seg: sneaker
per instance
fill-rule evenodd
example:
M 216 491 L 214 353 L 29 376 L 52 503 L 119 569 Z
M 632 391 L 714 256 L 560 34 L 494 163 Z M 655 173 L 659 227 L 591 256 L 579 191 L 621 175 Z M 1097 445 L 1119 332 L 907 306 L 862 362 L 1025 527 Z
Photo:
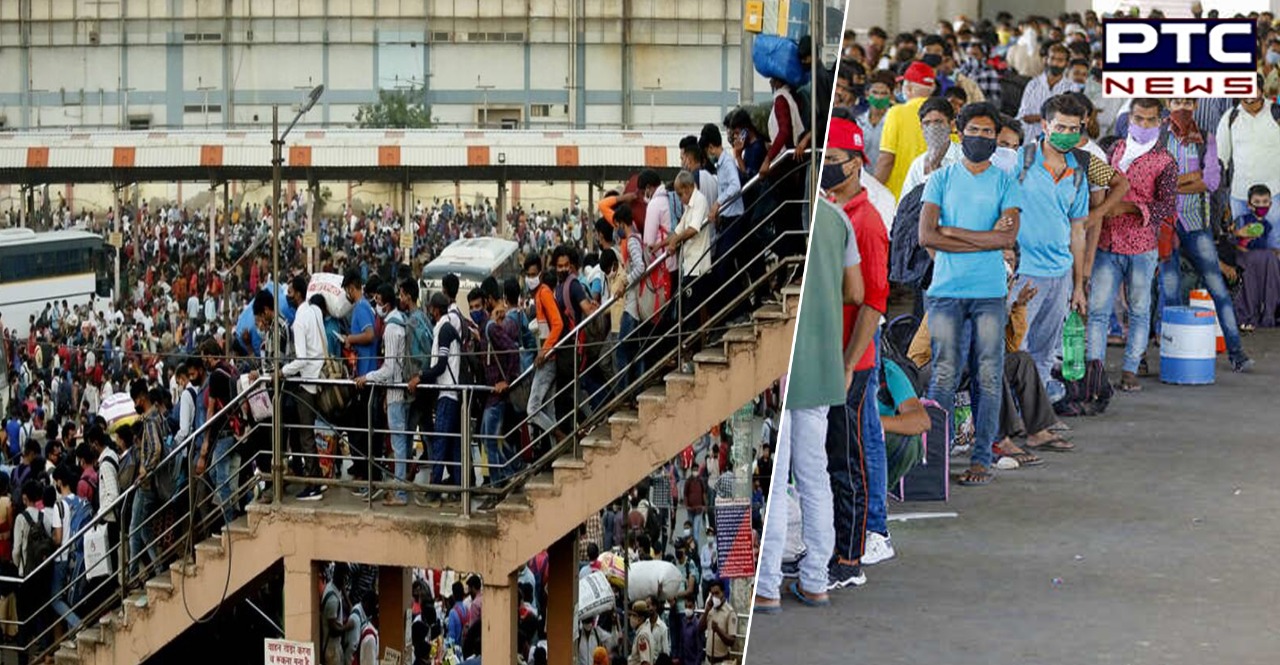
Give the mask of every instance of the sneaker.
M 1255 362 L 1246 356 L 1243 355 L 1231 361 L 1233 371 L 1239 373 L 1248 373 L 1253 369 Z
M 310 486 L 305 488 L 294 497 L 299 501 L 320 501 L 323 497 L 323 492 L 320 486 Z
M 893 558 L 896 554 L 891 541 L 890 537 L 874 532 L 868 532 L 865 545 L 865 550 L 861 560 L 861 564 L 867 566 L 873 565 Z
M 851 586 L 861 586 L 866 583 L 867 579 L 859 564 L 846 562 L 841 560 L 834 560 L 829 566 L 829 580 L 827 590 L 831 591 L 845 588 Z

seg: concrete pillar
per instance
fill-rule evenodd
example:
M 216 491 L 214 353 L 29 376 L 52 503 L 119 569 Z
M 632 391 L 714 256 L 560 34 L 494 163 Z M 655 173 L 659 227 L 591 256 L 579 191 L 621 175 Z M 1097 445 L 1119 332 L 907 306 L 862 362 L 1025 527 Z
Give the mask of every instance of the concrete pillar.
M 499 234 L 505 237 L 509 234 L 511 230 L 508 226 L 507 221 L 507 184 L 505 180 L 498 181 L 497 204 L 497 213 Z
M 488 655 L 485 663 L 509 665 L 515 664 L 518 647 L 517 616 L 519 604 L 518 573 L 513 572 L 503 580 L 484 579 L 484 608 L 481 627 L 482 653 Z
M 379 570 L 378 588 L 380 617 L 378 629 L 380 647 L 391 648 L 404 653 L 408 638 L 405 634 L 405 611 L 412 606 L 412 572 L 408 569 L 396 567 L 382 566 Z
M 547 584 L 548 607 L 547 611 L 548 663 L 569 663 L 575 660 L 573 637 L 578 581 L 577 529 L 558 539 L 548 550 L 549 570 Z
M 305 642 L 317 642 L 320 634 L 320 614 L 317 610 L 320 598 L 319 577 L 312 562 L 302 557 L 293 557 L 285 556 L 284 561 L 285 570 L 284 589 L 284 623 L 285 639 Z

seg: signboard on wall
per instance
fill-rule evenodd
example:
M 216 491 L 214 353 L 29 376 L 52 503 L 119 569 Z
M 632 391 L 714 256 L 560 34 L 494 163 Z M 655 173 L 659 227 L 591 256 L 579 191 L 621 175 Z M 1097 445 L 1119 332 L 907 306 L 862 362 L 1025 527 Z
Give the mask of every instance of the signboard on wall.
M 744 30 L 750 32 L 784 36 L 796 40 L 809 33 L 809 14 L 811 5 L 814 0 L 745 0 L 743 13 L 744 19 Z
M 310 642 L 301 642 L 277 639 L 264 639 L 264 661 L 266 665 L 316 665 L 314 644 Z

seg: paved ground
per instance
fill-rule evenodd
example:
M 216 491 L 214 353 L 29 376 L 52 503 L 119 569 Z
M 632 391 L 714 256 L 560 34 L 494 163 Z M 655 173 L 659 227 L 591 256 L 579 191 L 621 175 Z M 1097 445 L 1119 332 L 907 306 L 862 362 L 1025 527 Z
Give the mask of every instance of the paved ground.
M 833 607 L 817 611 L 789 601 L 782 616 L 755 616 L 746 663 L 963 665 L 1202 664 L 1271 664 L 1280 662 L 1280 580 L 1275 544 L 1280 540 L 1280 445 L 1280 403 L 1275 398 L 1280 369 L 1280 332 L 1263 331 L 1245 339 L 1246 348 L 1259 363 L 1255 374 L 1234 376 L 1220 359 L 1217 385 L 1199 388 L 1164 386 L 1151 378 L 1140 395 L 1118 395 L 1103 417 L 1070 420 L 1079 452 L 1049 455 L 1044 466 L 1002 473 L 986 488 L 953 487 L 950 504 L 891 504 L 890 512 L 955 510 L 959 518 L 890 524 L 898 558 L 867 569 L 868 585 L 833 594 Z

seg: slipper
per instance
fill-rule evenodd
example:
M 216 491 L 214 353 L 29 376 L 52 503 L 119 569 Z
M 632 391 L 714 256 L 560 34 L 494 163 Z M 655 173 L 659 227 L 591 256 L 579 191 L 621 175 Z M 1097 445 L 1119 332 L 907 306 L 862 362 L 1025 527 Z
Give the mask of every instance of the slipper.
M 779 601 L 769 601 L 772 602 L 779 602 L 779 604 L 761 604 L 761 600 L 770 600 L 766 599 L 757 598 L 754 603 L 754 612 L 758 614 L 767 615 L 776 615 L 782 613 L 782 607 Z
M 793 596 L 803 604 L 810 607 L 824 607 L 830 605 L 830 600 L 826 599 L 818 600 L 811 597 L 804 592 L 800 587 L 798 582 L 794 582 L 790 585 L 789 589 Z
M 993 481 L 993 476 L 987 468 L 977 468 L 979 469 L 970 468 L 957 478 L 956 482 L 963 486 L 983 486 L 988 485 Z
M 1023 445 L 1027 448 L 1034 450 L 1041 450 L 1053 452 L 1070 452 L 1075 450 L 1075 445 L 1068 440 L 1061 437 L 1055 437 L 1040 444 L 1033 444 L 1028 442 Z
M 1025 450 L 1021 450 L 1015 453 L 1005 452 L 1003 448 L 998 444 L 992 446 L 992 452 L 999 456 L 1001 460 L 1008 459 L 1017 463 L 1010 468 L 1017 468 L 1023 466 L 1035 466 L 1043 463 L 1043 459 L 1032 453 Z
M 1073 429 L 1066 423 L 1060 420 L 1059 419 L 1049 427 L 1049 431 L 1056 433 L 1065 432 L 1069 432 Z

